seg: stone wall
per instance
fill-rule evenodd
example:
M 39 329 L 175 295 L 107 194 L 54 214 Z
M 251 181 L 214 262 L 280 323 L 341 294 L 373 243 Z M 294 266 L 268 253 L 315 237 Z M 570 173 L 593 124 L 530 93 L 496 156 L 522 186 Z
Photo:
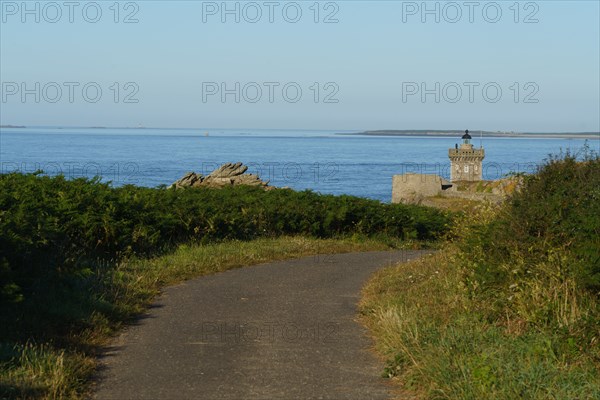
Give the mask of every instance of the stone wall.
M 509 178 L 493 181 L 469 181 L 449 182 L 437 175 L 425 174 L 410 174 L 397 175 L 393 176 L 392 189 L 392 203 L 418 204 L 422 204 L 426 199 L 435 197 L 450 198 L 457 198 L 469 200 L 480 201 L 486 200 L 494 202 L 500 202 L 509 195 L 519 188 L 522 182 L 520 178 Z
M 392 203 L 419 204 L 424 198 L 436 196 L 440 194 L 444 187 L 451 186 L 451 183 L 436 175 L 428 174 L 418 174 L 408 173 L 410 174 L 397 175 L 393 176 Z

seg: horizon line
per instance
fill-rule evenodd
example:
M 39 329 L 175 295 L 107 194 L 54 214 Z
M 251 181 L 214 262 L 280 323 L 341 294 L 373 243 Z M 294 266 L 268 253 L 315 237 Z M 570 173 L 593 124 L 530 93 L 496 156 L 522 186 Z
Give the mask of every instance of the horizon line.
M 432 132 L 441 133 L 445 132 L 452 133 L 465 131 L 462 129 L 430 129 L 426 128 L 382 129 L 334 129 L 330 128 L 326 129 L 314 128 L 263 128 L 237 127 L 233 128 L 217 127 L 187 127 L 143 126 L 94 126 L 72 125 L 31 125 L 9 124 L 1 124 L 0 128 L 24 129 L 31 128 L 81 129 L 129 129 L 133 130 L 156 129 L 196 130 L 251 130 L 280 131 L 338 131 L 362 133 L 391 132 Z M 502 130 L 468 129 L 475 134 L 479 132 L 497 134 L 512 134 L 516 135 L 535 134 L 552 134 L 556 135 L 563 134 L 575 134 L 600 135 L 600 130 L 596 131 L 532 131 Z

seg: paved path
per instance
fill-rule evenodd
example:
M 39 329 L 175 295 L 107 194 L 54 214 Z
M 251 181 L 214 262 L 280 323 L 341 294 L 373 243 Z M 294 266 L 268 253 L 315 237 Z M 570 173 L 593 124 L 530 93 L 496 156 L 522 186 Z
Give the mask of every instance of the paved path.
M 202 277 L 167 289 L 144 318 L 124 332 L 106 352 L 94 397 L 100 399 L 386 399 L 390 396 L 385 383 L 380 377 L 383 366 L 370 349 L 372 344 L 363 327 L 355 321 L 360 290 L 370 275 L 380 267 L 422 255 L 421 251 L 394 251 L 312 256 L 296 260 L 270 263 Z

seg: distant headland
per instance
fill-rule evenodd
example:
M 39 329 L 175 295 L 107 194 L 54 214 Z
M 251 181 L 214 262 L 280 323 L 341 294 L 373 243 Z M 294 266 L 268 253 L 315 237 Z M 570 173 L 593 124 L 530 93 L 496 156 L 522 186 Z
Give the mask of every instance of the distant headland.
M 560 132 L 556 133 L 540 132 L 525 132 L 503 131 L 472 131 L 475 136 L 492 137 L 523 138 L 562 138 L 585 139 L 600 139 L 600 132 Z M 370 130 L 368 131 L 349 133 L 337 133 L 340 135 L 356 135 L 379 136 L 421 136 L 444 137 L 452 137 L 462 133 L 462 130 Z
M 554 138 L 577 139 L 600 139 L 600 132 L 530 132 L 476 130 L 472 131 L 474 138 L 479 136 L 486 137 L 511 138 L 545 138 L 550 139 Z M 331 130 L 328 132 L 343 136 L 388 136 L 411 137 L 421 137 L 425 136 L 434 137 L 453 137 L 462 134 L 462 130 L 409 129 L 404 130 L 390 129 L 384 130 L 373 130 L 342 132 Z M 205 130 L 205 128 L 185 128 L 153 127 L 139 126 L 135 127 L 131 126 L 116 127 L 100 126 L 32 126 L 12 125 L 9 124 L 5 125 L 0 125 L 0 129 L 46 128 L 55 129 L 83 129 L 106 130 L 114 129 L 127 130 L 147 130 L 162 129 L 179 130 L 198 129 Z M 274 129 L 272 128 L 268 130 L 278 131 L 285 131 L 288 129 Z

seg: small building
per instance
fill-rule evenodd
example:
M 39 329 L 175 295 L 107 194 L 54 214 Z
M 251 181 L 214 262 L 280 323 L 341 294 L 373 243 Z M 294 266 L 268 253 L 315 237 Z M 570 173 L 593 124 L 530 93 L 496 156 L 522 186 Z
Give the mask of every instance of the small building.
M 485 152 L 483 148 L 475 149 L 471 141 L 472 138 L 467 129 L 462 137 L 463 142 L 460 146 L 457 144 L 454 149 L 449 149 L 449 156 L 451 163 L 450 178 L 451 182 L 464 181 L 477 181 L 482 180 L 482 162 L 485 156 Z

